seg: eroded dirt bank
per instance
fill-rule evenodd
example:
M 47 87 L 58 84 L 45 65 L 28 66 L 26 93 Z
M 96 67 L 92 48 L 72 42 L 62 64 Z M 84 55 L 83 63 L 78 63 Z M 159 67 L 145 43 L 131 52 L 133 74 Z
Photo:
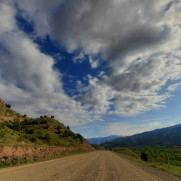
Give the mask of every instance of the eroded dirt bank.
M 80 152 L 78 151 L 88 152 L 93 150 L 93 149 L 90 145 L 85 143 L 85 144 L 80 145 L 82 146 L 82 148 L 78 147 L 73 148 L 69 147 L 48 147 L 38 146 L 34 147 L 26 146 L 0 146 L 0 162 L 1 164 L 10 162 L 15 163 L 31 160 L 35 160 L 47 158 L 53 158 L 59 156 L 60 156 L 63 154 L 74 152 Z

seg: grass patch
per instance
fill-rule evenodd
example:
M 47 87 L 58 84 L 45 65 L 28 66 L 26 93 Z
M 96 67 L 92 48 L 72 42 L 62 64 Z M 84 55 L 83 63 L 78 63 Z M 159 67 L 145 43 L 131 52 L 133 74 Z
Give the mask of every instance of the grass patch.
M 181 167 L 179 166 L 169 165 L 169 167 L 168 172 L 173 173 L 175 175 L 180 177 L 181 179 Z
M 17 118 L 24 117 L 22 115 L 18 113 L 7 107 L 0 104 L 0 116 L 14 117 Z
M 25 118 L 24 120 L 20 121 L 18 120 L 13 122 L 7 121 L 0 121 L 0 145 L 10 144 L 21 145 L 33 145 L 38 146 L 36 145 L 46 146 L 44 145 L 51 146 L 55 146 L 70 147 L 79 145 L 87 141 L 79 134 L 74 134 L 70 129 L 61 123 L 54 119 L 49 117 L 45 117 L 43 118 L 38 118 L 34 119 L 30 118 Z
M 138 162 L 155 168 L 172 174 L 176 176 L 181 177 L 181 147 L 155 147 L 146 146 L 142 147 L 137 147 L 121 148 L 123 147 L 114 148 L 111 150 L 125 157 L 133 160 Z

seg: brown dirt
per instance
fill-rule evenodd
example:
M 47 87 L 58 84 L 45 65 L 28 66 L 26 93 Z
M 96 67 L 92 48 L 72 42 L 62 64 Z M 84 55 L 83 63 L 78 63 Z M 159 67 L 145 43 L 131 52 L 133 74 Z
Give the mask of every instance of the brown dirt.
M 72 156 L 67 157 L 59 159 L 33 164 L 11 168 L 1 169 L 0 172 L 0 181 L 180 181 L 180 179 L 163 172 L 150 168 L 144 166 L 129 160 L 116 155 L 116 154 L 106 151 L 96 151 L 98 152 L 93 152 L 80 155 Z
M 6 105 L 4 101 L 0 98 L 0 104 L 4 106 Z
M 19 121 L 23 121 L 25 119 L 23 118 L 18 118 L 18 119 L 15 117 L 5 116 L 1 116 L 0 114 L 0 120 L 4 121 L 8 121 L 13 122 L 17 120 Z
M 15 160 L 21 162 L 24 160 L 31 160 L 38 159 L 51 158 L 62 155 L 62 153 L 69 152 L 73 152 L 82 151 L 87 152 L 93 150 L 93 149 L 89 143 L 85 143 L 81 145 L 85 147 L 86 148 L 74 147 L 53 147 L 33 146 L 35 147 L 25 146 L 0 146 L 0 162 L 9 162 L 9 163 Z

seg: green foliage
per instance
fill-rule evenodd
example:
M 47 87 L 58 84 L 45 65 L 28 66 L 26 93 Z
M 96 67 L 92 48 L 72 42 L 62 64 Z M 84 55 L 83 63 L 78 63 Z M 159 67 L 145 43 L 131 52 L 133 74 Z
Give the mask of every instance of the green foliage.
M 113 148 L 112 151 L 114 151 L 120 154 L 128 156 L 130 158 L 132 158 L 140 161 L 141 160 L 145 162 L 146 162 L 146 164 L 171 173 L 181 177 L 181 147 L 177 146 L 173 147 L 167 147 L 159 146 L 155 147 L 147 146 L 141 146 L 139 147 L 129 147 L 125 148 L 121 147 Z
M 140 159 L 143 152 L 146 156 L 148 161 L 154 163 L 152 162 L 160 163 L 169 164 L 177 166 L 181 166 L 181 147 L 155 147 L 146 146 L 142 147 L 130 147 L 129 149 L 139 155 L 140 155 Z
M 137 158 L 138 160 L 139 157 L 136 153 L 131 150 L 127 148 L 119 147 L 115 148 L 111 149 L 111 150 L 120 154 L 126 155 L 133 158 Z
M 1 105 L 0 106 L 0 116 L 3 116 L 12 117 L 19 118 L 23 116 L 21 115 L 18 113 L 17 113 L 11 109 L 5 106 Z
M 148 162 L 148 155 L 144 153 L 146 152 L 142 152 L 141 155 L 141 159 L 146 162 L 147 160 Z
M 8 108 L 11 108 L 11 105 L 10 104 L 6 104 L 7 109 Z
M 34 129 L 28 129 L 27 131 L 26 129 L 26 134 L 34 134 Z
M 81 135 L 73 133 L 73 132 L 62 124 L 55 120 L 49 117 L 44 117 L 42 118 L 38 118 L 34 119 L 30 118 L 25 118 L 24 120 L 20 121 L 18 119 L 13 122 L 5 121 L 1 121 L 0 124 L 0 144 L 5 143 L 9 144 L 13 143 L 14 144 L 16 143 L 30 145 L 37 145 L 58 146 L 73 146 L 86 141 Z
M 120 147 L 112 149 L 113 151 L 131 156 L 136 158 L 140 158 L 142 160 L 147 161 L 151 163 L 169 164 L 177 166 L 181 166 L 181 147 L 156 147 L 144 146 L 142 147 L 134 147 L 124 148 Z
M 12 110 L 6 106 L 0 105 L 0 116 L 9 117 L 11 118 L 11 121 L 7 120 L 8 121 L 0 120 L 0 144 L 3 145 L 9 145 L 13 144 L 18 145 L 32 145 L 53 146 L 76 146 L 82 143 L 86 142 L 86 141 L 80 134 L 76 134 L 72 132 L 68 125 L 67 127 L 63 124 L 54 119 L 54 116 L 49 117 L 45 115 L 46 116 L 40 116 L 40 118 L 29 118 L 25 115 L 21 115 Z

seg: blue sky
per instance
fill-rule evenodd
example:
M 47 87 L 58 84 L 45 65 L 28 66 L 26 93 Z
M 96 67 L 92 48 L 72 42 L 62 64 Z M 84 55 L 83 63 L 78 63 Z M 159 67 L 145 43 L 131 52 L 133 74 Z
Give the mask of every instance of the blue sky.
M 181 35 L 181 19 L 180 15 L 181 3 L 177 0 L 146 0 L 142 2 L 138 0 L 76 0 L 55 0 L 51 1 L 45 0 L 13 0 L 1 0 L 0 6 L 0 97 L 12 105 L 13 109 L 23 114 L 34 117 L 42 115 L 53 115 L 61 122 L 70 126 L 73 131 L 81 133 L 84 137 L 93 137 L 113 135 L 129 135 L 181 123 L 180 105 L 181 99 L 181 53 L 180 49 Z

